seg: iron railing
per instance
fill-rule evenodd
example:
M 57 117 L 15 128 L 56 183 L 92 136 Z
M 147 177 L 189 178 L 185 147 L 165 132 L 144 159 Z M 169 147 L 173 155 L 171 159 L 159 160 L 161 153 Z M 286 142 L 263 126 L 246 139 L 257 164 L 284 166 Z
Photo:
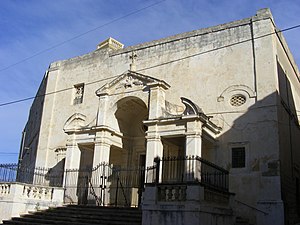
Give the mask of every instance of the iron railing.
M 149 184 L 195 184 L 199 184 L 219 190 L 228 192 L 228 178 L 229 172 L 221 167 L 218 166 L 200 157 L 196 156 L 188 156 L 184 157 L 163 157 L 162 159 L 158 158 L 155 159 L 155 165 L 147 168 L 146 175 L 146 183 Z
M 0 182 L 15 182 L 16 180 L 18 168 L 18 164 L 0 164 Z
M 110 165 L 102 163 L 92 169 L 80 170 L 77 169 L 65 171 L 64 185 L 65 189 L 65 203 L 92 204 L 102 205 L 127 206 L 138 206 L 140 202 L 140 195 L 142 191 L 141 189 L 144 185 L 144 168 L 127 168 L 113 167 Z
M 64 196 L 64 202 L 70 204 L 91 204 L 104 205 L 127 206 L 138 206 L 141 200 L 141 195 L 144 185 L 144 178 L 145 172 L 144 168 L 124 168 L 116 167 L 103 163 L 102 163 L 92 169 L 67 169 L 67 170 L 51 168 L 53 169 L 38 167 L 34 168 L 17 166 L 19 164 L 0 164 L 0 182 L 16 182 L 54 187 L 62 187 L 65 189 Z
M 197 156 L 190 156 L 188 157 L 172 157 L 156 158 L 152 167 L 148 167 L 146 172 L 144 168 L 122 168 L 102 163 L 92 169 L 78 169 L 66 170 L 54 168 L 50 169 L 39 167 L 35 168 L 21 167 L 16 164 L 0 164 L 0 182 L 18 182 L 55 187 L 64 187 L 65 191 L 64 202 L 66 203 L 107 205 L 124 206 L 138 206 L 141 201 L 141 195 L 143 191 L 145 178 L 147 184 L 163 184 L 170 185 L 175 184 L 179 185 L 184 184 L 198 184 L 215 189 L 228 192 L 228 171 L 208 161 Z
M 19 182 L 36 185 L 42 185 L 54 187 L 62 187 L 63 183 L 64 170 L 58 170 L 53 168 L 51 169 L 41 167 L 29 168 L 31 167 L 20 166 L 17 164 L 0 164 L 0 182 Z

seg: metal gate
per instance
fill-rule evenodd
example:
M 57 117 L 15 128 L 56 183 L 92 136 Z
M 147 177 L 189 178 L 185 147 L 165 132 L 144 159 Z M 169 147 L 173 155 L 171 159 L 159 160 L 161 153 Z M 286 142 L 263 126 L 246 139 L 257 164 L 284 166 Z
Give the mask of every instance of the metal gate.
M 64 184 L 65 190 L 64 201 L 68 204 L 85 204 L 107 206 L 139 206 L 144 186 L 145 170 L 144 168 L 127 168 L 113 167 L 107 164 L 99 164 L 98 166 L 90 170 L 65 170 L 65 179 Z

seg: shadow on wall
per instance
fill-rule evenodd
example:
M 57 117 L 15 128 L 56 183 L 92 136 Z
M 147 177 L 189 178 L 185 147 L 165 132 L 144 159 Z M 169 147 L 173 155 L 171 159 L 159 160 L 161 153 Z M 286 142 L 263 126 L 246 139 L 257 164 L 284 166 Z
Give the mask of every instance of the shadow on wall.
M 64 174 L 65 174 L 64 170 L 65 162 L 65 158 L 64 158 L 55 165 L 55 166 L 48 170 L 47 174 L 45 175 L 45 179 L 49 182 L 49 186 L 54 187 L 62 187 L 63 185 Z
M 300 164 L 300 153 L 299 149 L 300 143 L 300 135 L 299 122 L 293 96 L 293 92 L 290 81 L 279 63 L 277 63 L 277 68 L 279 84 L 279 88 L 278 103 L 279 107 L 278 111 L 279 125 L 279 134 L 280 156 L 280 170 L 281 178 L 282 198 L 284 202 L 285 212 L 286 217 L 285 220 L 286 224 L 294 224 L 300 222 L 300 192 L 299 188 L 300 170 L 299 172 Z
M 230 114 L 224 116 L 224 122 L 232 127 L 219 138 L 224 145 L 220 148 L 222 151 L 216 152 L 220 161 L 216 163 L 225 166 L 226 169 L 230 170 L 230 192 L 236 193 L 236 199 L 250 206 L 261 208 L 260 202 L 272 201 L 283 201 L 285 219 L 282 212 L 274 217 L 281 216 L 281 221 L 285 220 L 285 224 L 293 224 L 300 221 L 300 208 L 299 183 L 300 174 L 295 167 L 299 167 L 300 163 L 300 154 L 297 149 L 300 144 L 300 130 L 291 85 L 279 64 L 278 67 L 279 92 L 275 92 L 264 98 L 248 108 L 246 112 L 236 119 L 232 125 L 225 121 L 230 121 Z M 255 215 L 259 214 L 256 209 L 251 209 L 245 205 L 238 208 L 242 217 L 255 218 Z M 269 215 L 275 212 L 270 209 Z
M 38 91 L 34 100 L 31 106 L 28 120 L 23 131 L 23 135 L 21 149 L 19 155 L 19 167 L 28 169 L 29 168 L 34 169 L 36 165 L 37 150 L 38 146 L 38 142 L 39 138 L 43 112 L 44 108 L 44 102 L 48 78 L 47 74 L 42 81 Z

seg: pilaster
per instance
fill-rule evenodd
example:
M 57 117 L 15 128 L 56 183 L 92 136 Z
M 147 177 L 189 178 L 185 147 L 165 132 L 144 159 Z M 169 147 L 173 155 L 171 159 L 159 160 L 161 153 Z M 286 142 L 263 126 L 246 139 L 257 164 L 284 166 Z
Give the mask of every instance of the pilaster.
M 108 101 L 108 93 L 104 93 L 99 95 L 99 103 L 97 119 L 97 125 L 105 125 L 106 120 L 106 116 Z
M 196 121 L 187 122 L 186 129 L 187 129 L 186 134 L 186 156 L 197 156 L 201 157 L 202 155 L 202 136 L 201 138 L 202 132 L 202 122 L 198 120 L 194 120 Z
M 159 118 L 163 116 L 163 111 L 165 107 L 165 90 L 166 90 L 170 87 L 166 85 L 166 84 L 158 82 L 153 82 L 155 83 L 148 84 L 148 85 L 150 89 L 150 95 L 149 114 L 149 119 L 154 119 Z
M 69 139 L 69 143 L 67 145 L 66 155 L 65 168 L 66 170 L 71 169 L 79 169 L 80 165 L 81 152 L 75 140 L 75 135 L 74 133 L 71 142 Z
M 163 145 L 160 137 L 158 136 L 153 136 L 149 137 L 146 137 L 147 141 L 146 160 L 146 168 L 152 167 L 154 164 L 154 159 L 158 157 L 161 159 L 163 156 Z M 153 180 L 155 176 L 155 174 L 153 173 L 148 173 L 147 176 L 147 180 Z M 162 177 L 162 168 L 160 165 L 159 177 L 160 181 Z
M 101 163 L 109 164 L 110 152 L 111 145 L 111 141 L 109 139 L 109 135 L 110 137 L 111 133 L 107 131 L 101 131 L 96 134 L 95 143 L 94 154 L 93 163 L 93 167 L 95 167 Z
M 197 156 L 201 157 L 202 155 L 202 136 L 201 138 L 202 130 L 202 124 L 199 120 L 195 120 L 193 121 L 187 122 L 186 129 L 187 127 L 186 138 L 186 153 L 185 151 L 186 156 L 190 157 L 191 156 Z M 193 181 L 197 179 L 200 180 L 201 178 L 200 174 L 194 172 L 201 170 L 201 164 L 200 164 L 195 160 L 187 160 L 186 163 L 185 173 L 189 176 L 186 176 Z

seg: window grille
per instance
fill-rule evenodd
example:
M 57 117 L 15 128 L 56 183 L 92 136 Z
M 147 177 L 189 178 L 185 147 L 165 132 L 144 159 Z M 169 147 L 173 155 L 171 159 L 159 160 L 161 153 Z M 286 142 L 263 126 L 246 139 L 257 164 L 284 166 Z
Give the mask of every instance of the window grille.
M 245 166 L 245 147 L 234 147 L 236 148 L 232 148 L 232 168 L 244 168 Z
M 246 101 L 246 97 L 242 95 L 236 95 L 232 96 L 230 100 L 230 104 L 233 106 L 237 106 L 235 107 L 243 105 Z
M 73 103 L 74 105 L 81 104 L 83 101 L 84 88 L 84 84 L 78 84 L 80 85 L 75 85 L 74 87 L 75 91 Z

